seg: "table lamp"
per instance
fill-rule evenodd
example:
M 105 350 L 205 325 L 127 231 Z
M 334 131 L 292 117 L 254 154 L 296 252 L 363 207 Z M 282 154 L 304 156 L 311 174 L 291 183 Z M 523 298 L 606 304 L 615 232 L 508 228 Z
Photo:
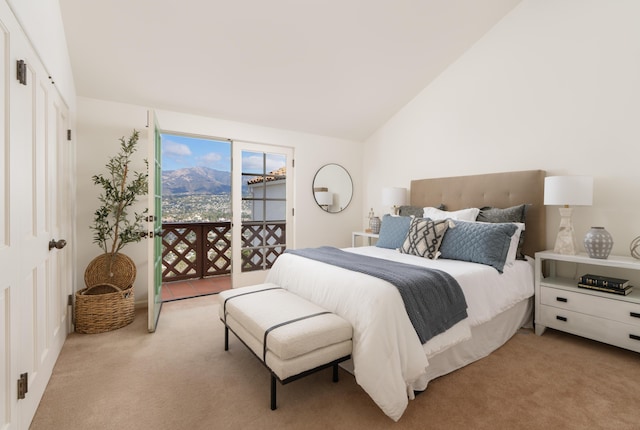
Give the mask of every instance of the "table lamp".
M 545 178 L 544 197 L 544 204 L 563 206 L 559 208 L 561 219 L 558 234 L 555 241 L 554 252 L 559 254 L 574 255 L 577 253 L 577 249 L 573 227 L 571 218 L 573 209 L 569 206 L 591 206 L 593 199 L 593 178 L 588 176 L 551 176 Z
M 397 215 L 399 207 L 406 204 L 406 188 L 396 187 L 387 187 L 382 189 L 382 199 L 383 205 L 390 206 L 393 208 L 393 215 Z

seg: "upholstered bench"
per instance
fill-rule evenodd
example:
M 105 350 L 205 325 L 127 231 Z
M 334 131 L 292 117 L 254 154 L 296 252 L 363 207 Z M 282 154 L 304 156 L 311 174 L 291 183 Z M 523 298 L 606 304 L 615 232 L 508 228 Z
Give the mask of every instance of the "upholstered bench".
M 338 363 L 349 359 L 352 351 L 352 326 L 342 318 L 274 284 L 267 283 L 258 285 L 227 290 L 220 293 L 219 316 L 225 326 L 225 351 L 229 348 L 229 329 L 250 349 L 271 372 L 271 410 L 276 409 L 276 379 L 283 385 L 324 368 L 333 367 L 333 381 L 338 382 Z

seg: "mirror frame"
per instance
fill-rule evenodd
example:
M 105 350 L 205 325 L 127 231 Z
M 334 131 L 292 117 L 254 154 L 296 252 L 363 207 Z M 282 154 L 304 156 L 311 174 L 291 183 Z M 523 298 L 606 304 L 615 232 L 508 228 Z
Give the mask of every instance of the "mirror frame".
M 314 177 L 312 185 L 312 191 L 315 203 L 324 211 L 330 213 L 339 213 L 346 209 L 352 201 L 353 195 L 353 181 L 348 171 L 341 165 L 334 163 L 328 163 L 319 168 Z M 318 200 L 317 191 L 327 191 L 332 192 L 333 189 L 333 200 L 335 203 L 331 205 L 322 204 Z

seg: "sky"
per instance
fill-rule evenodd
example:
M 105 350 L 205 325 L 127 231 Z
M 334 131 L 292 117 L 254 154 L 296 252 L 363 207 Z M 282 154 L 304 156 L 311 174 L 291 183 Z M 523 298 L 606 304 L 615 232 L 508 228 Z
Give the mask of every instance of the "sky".
M 175 170 L 183 168 L 192 167 L 203 166 L 222 171 L 231 171 L 231 143 L 227 141 L 219 141 L 178 135 L 162 134 L 162 170 Z
M 231 142 L 192 137 L 179 135 L 161 134 L 162 150 L 162 157 L 161 162 L 163 171 L 174 170 L 191 167 L 202 166 L 225 172 L 231 171 Z M 262 172 L 263 166 L 262 152 L 243 152 L 242 170 L 246 173 L 253 172 L 258 173 Z M 284 156 L 277 154 L 267 154 L 266 167 L 266 173 L 284 166 L 285 162 Z

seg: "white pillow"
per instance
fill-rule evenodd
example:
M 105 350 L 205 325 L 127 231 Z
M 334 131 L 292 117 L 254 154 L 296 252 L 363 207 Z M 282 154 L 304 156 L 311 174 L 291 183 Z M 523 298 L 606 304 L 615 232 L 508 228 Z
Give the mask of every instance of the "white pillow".
M 434 207 L 426 207 L 422 209 L 424 210 L 423 218 L 429 218 L 435 220 L 449 219 L 465 221 L 475 221 L 480 211 L 480 208 L 469 208 L 456 211 L 446 211 L 438 209 Z
M 511 238 L 510 244 L 505 263 L 510 266 L 516 259 L 517 250 L 519 243 L 519 241 L 522 231 L 525 230 L 525 223 L 513 222 L 519 228 L 515 232 Z

